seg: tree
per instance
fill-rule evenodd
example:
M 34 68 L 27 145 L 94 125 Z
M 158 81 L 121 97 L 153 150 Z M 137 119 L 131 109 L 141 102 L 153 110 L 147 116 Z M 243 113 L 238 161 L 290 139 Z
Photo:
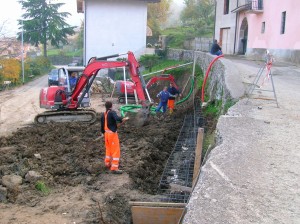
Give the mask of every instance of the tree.
M 21 66 L 20 61 L 19 61 L 16 59 L 4 59 L 0 60 L 1 69 L 0 70 L 0 81 L 7 80 L 7 81 L 11 81 L 15 83 L 18 82 L 19 78 L 20 78 Z
M 1 21 L 0 28 L 0 59 L 3 58 L 7 58 L 13 55 L 10 54 L 10 48 L 12 48 L 16 42 L 16 39 L 12 37 L 8 37 L 8 33 L 6 29 L 7 29 L 7 22 L 6 20 L 2 22 Z M 14 54 L 13 56 L 15 56 Z
M 168 17 L 170 6 L 172 0 L 161 0 L 160 3 L 152 3 L 148 4 L 148 8 L 147 23 L 148 25 L 152 30 L 154 36 L 158 36 L 160 34 L 160 30 L 161 26 L 165 23 Z
M 140 63 L 141 64 L 151 72 L 153 67 L 159 60 L 160 59 L 158 55 L 154 54 L 155 55 L 148 55 L 146 54 L 141 56 L 139 61 Z
M 80 28 L 80 30 L 76 40 L 76 44 L 78 49 L 82 49 L 83 48 L 84 40 L 84 22 L 82 21 Z
M 214 15 L 214 1 L 212 0 L 185 0 L 184 2 L 186 6 L 184 10 L 182 11 L 181 15 L 181 19 L 184 25 L 184 26 L 188 26 L 193 27 L 194 31 L 195 31 L 195 35 L 199 36 L 213 33 Z
M 68 44 L 67 37 L 68 35 L 72 35 L 75 33 L 74 28 L 68 25 L 64 20 L 71 14 L 67 12 L 58 12 L 58 9 L 65 3 L 47 3 L 46 0 L 23 0 L 19 1 L 26 12 L 22 15 L 23 21 L 19 19 L 19 24 L 21 27 L 23 22 L 23 35 L 24 41 L 37 46 L 42 43 L 43 47 L 43 55 L 47 58 L 47 41 L 50 41 L 50 44 L 57 47 L 61 44 Z M 21 39 L 21 33 L 19 33 L 18 39 Z

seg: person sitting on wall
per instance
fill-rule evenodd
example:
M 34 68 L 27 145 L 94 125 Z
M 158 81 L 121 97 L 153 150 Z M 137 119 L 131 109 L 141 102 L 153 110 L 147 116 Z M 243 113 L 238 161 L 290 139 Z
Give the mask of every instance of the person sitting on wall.
M 210 53 L 213 55 L 215 55 L 219 56 L 223 54 L 222 51 L 222 50 L 218 43 L 217 42 L 216 38 L 213 42 L 213 45 L 212 45 Z

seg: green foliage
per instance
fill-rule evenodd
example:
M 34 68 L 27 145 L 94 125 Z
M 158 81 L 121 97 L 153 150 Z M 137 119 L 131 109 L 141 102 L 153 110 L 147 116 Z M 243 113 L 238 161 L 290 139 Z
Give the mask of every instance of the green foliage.
M 202 160 L 206 154 L 210 152 L 208 150 L 215 145 L 215 136 L 214 127 L 211 128 L 214 130 L 208 130 L 205 134 L 203 142 L 202 156 Z
M 160 59 L 160 57 L 158 55 L 154 54 L 155 55 L 146 54 L 141 56 L 139 61 L 141 65 L 142 65 L 151 72 L 153 67 Z
M 77 57 L 81 57 L 83 54 L 83 50 L 82 48 L 75 51 L 69 51 L 55 48 L 47 51 L 47 56 L 54 56 L 59 55 L 64 56 Z
M 196 36 L 192 27 L 175 27 L 173 28 L 168 28 L 162 31 L 163 36 L 164 35 L 167 35 L 167 46 L 171 48 L 183 48 L 184 44 L 184 41 L 187 40 L 195 38 Z
M 181 16 L 181 20 L 184 26 L 192 27 L 193 31 L 193 35 L 200 36 L 205 36 L 213 33 L 214 25 L 214 1 L 212 0 L 185 0 L 185 4 L 186 6 L 184 10 L 182 11 Z
M 162 70 L 168 67 L 174 66 L 177 65 L 185 63 L 183 62 L 178 61 L 174 60 L 170 60 L 162 59 L 158 61 L 157 62 L 152 68 L 152 70 L 153 72 Z M 143 74 L 151 73 L 150 72 L 150 70 L 146 68 L 143 72 Z
M 80 28 L 79 34 L 78 35 L 76 39 L 76 45 L 78 49 L 82 49 L 84 44 L 84 22 L 82 21 Z
M 220 115 L 222 108 L 222 100 L 215 100 L 209 103 L 205 108 L 203 112 L 206 117 L 211 117 L 216 118 Z
M 224 114 L 227 113 L 228 109 L 233 106 L 236 102 L 236 100 L 232 99 L 228 99 L 230 100 L 227 100 L 224 106 L 223 112 Z
M 46 0 L 22 0 L 20 2 L 25 13 L 22 15 L 23 19 L 18 21 L 21 27 L 23 22 L 24 37 L 24 41 L 37 46 L 42 43 L 44 50 L 44 56 L 47 57 L 47 43 L 48 41 L 52 44 L 50 45 L 58 47 L 61 44 L 66 44 L 68 43 L 67 39 L 68 35 L 74 35 L 74 27 L 69 26 L 64 20 L 71 14 L 66 12 L 59 12 L 58 9 L 65 3 L 51 3 L 47 4 Z M 21 33 L 19 33 L 18 39 L 21 39 Z
M 35 186 L 36 189 L 41 192 L 45 195 L 48 195 L 50 193 L 50 189 L 47 187 L 45 183 L 41 181 L 37 181 L 36 185 Z
M 168 15 L 170 7 L 170 4 L 172 0 L 162 0 L 158 3 L 154 3 L 148 4 L 147 23 L 147 25 L 151 28 L 152 32 L 152 35 L 158 37 L 161 31 L 161 26 L 166 22 Z
M 192 74 L 193 68 L 193 64 L 177 68 L 172 68 L 173 67 L 187 63 L 188 62 L 183 61 L 171 60 L 164 59 L 160 59 L 152 68 L 152 72 L 148 69 L 147 69 L 143 71 L 143 75 L 150 73 L 157 71 L 162 71 L 166 69 L 167 68 L 171 68 L 167 70 L 161 73 L 174 75 L 173 76 L 177 79 L 180 79 L 181 76 L 185 74 Z M 196 65 L 195 70 L 195 76 L 199 78 L 199 79 L 203 79 L 203 73 L 200 67 L 201 66 Z M 144 78 L 147 80 L 156 75 L 161 74 L 159 73 L 154 73 L 153 75 L 147 76 Z
M 44 56 L 40 56 L 35 58 L 30 58 L 25 61 L 25 74 L 30 77 L 31 76 L 39 76 L 49 71 L 52 65 L 51 64 L 48 58 L 42 57 Z
M 15 59 L 4 59 L 0 60 L 1 69 L 0 70 L 0 79 L 1 83 L 4 81 L 11 81 L 15 84 L 19 82 L 20 77 L 19 75 L 21 71 L 21 64 L 19 60 Z

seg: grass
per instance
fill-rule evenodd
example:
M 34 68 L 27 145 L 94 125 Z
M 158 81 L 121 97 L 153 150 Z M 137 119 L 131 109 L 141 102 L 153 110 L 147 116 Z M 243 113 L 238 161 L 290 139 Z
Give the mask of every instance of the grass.
M 157 64 L 152 67 L 152 71 L 151 72 L 153 72 L 162 70 L 168 67 L 175 66 L 180 64 L 184 64 L 185 63 L 184 61 L 168 60 L 160 60 Z M 150 71 L 147 69 L 143 71 L 143 74 L 147 74 L 150 73 Z
M 224 106 L 224 110 L 223 108 L 224 112 L 224 114 L 227 113 L 228 109 L 233 106 L 236 102 L 236 101 L 232 99 L 228 99 L 230 100 L 227 100 Z
M 36 185 L 35 186 L 36 189 L 45 195 L 48 195 L 50 193 L 50 189 L 47 187 L 45 183 L 41 181 L 37 181 Z
M 50 56 L 61 55 L 73 57 L 79 57 L 83 55 L 83 49 L 78 50 L 74 51 L 65 51 L 61 49 L 49 49 L 51 50 L 47 50 L 47 55 Z

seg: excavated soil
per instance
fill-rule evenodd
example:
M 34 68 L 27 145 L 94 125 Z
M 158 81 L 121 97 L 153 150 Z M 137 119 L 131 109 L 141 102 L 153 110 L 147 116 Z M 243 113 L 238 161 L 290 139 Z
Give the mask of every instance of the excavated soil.
M 19 189 L 8 192 L 8 203 L 34 207 L 43 207 L 43 212 L 61 213 L 67 209 L 64 213 L 67 217 L 79 223 L 126 223 L 130 223 L 130 208 L 128 204 L 128 200 L 152 200 L 155 196 L 164 165 L 175 143 L 183 121 L 183 112 L 179 111 L 172 116 L 160 117 L 151 116 L 149 124 L 143 127 L 134 127 L 134 118 L 119 128 L 119 136 L 121 144 L 121 168 L 126 172 L 121 175 L 114 175 L 105 169 L 103 162 L 105 151 L 104 142 L 100 135 L 100 113 L 96 123 L 91 125 L 76 123 L 50 123 L 46 125 L 36 125 L 20 129 L 12 135 L 7 137 L 0 137 L 0 150 L 2 154 L 0 158 L 0 176 L 11 174 L 17 174 L 24 178 L 26 173 L 31 170 L 38 172 L 43 176 L 43 181 L 50 190 L 49 194 L 44 194 L 36 190 L 34 183 L 23 183 Z M 68 202 L 65 210 L 59 202 L 63 197 Z M 79 188 L 76 192 L 73 197 L 69 194 Z M 70 204 L 77 204 L 76 208 Z
M 192 104 L 189 108 L 190 101 L 177 106 L 174 114 L 168 115 L 150 116 L 148 123 L 142 127 L 137 127 L 136 118 L 130 113 L 130 119 L 118 129 L 121 146 L 121 153 L 120 168 L 125 172 L 120 175 L 111 174 L 104 166 L 105 147 L 103 138 L 100 132 L 100 116 L 104 109 L 104 102 L 111 98 L 103 94 L 92 95 L 93 108 L 98 112 L 97 121 L 93 124 L 71 123 L 50 123 L 46 125 L 32 125 L 20 128 L 14 133 L 0 137 L 0 188 L 1 186 L 1 178 L 5 175 L 15 174 L 23 177 L 23 182 L 19 188 L 8 190 L 7 200 L 0 204 L 1 223 L 50 223 L 76 223 L 131 223 L 131 214 L 129 201 L 160 201 L 157 193 L 159 182 L 166 162 L 175 144 L 182 125 L 185 114 L 192 111 Z M 29 171 L 35 171 L 42 175 L 42 181 L 47 188 L 45 192 L 36 189 L 36 183 L 25 182 L 25 176 Z M 161 82 L 151 88 L 151 95 L 155 96 L 168 82 Z M 120 105 L 114 101 L 114 108 L 117 112 Z M 184 77 L 178 83 L 183 85 L 186 81 Z

